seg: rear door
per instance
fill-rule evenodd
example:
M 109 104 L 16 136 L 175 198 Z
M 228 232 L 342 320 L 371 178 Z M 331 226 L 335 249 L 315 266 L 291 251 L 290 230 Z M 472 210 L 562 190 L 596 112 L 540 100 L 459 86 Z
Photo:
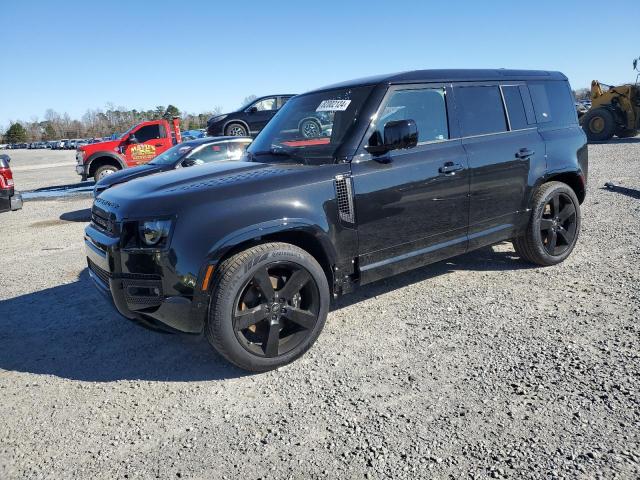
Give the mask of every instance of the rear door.
M 466 154 L 457 133 L 456 125 L 448 122 L 450 88 L 441 85 L 399 86 L 390 88 L 364 140 L 383 133 L 386 122 L 410 119 L 416 122 L 419 135 L 418 145 L 414 148 L 392 151 L 381 157 L 371 156 L 362 145 L 351 165 L 359 243 L 361 280 L 364 283 L 464 252 L 467 244 L 466 236 L 469 208 L 468 200 L 469 182 Z
M 469 237 L 469 249 L 474 248 L 508 238 L 527 217 L 527 204 L 526 199 L 530 182 L 545 171 L 545 145 L 537 131 L 525 85 L 516 83 L 492 84 L 456 84 L 453 89 L 458 117 L 463 138 L 462 143 L 468 155 L 470 178 Z

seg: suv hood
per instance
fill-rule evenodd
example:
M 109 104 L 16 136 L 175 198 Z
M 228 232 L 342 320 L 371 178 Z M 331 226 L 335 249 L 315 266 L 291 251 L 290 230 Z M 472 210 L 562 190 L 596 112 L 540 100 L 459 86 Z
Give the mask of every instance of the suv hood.
M 117 184 L 123 183 L 140 177 L 173 169 L 173 165 L 159 165 L 145 164 L 138 166 L 124 169 L 111 174 L 102 179 L 95 184 L 95 188 L 98 190 L 103 190 L 111 187 Z
M 191 168 L 183 168 L 167 172 L 160 175 L 151 175 L 138 178 L 122 184 L 115 185 L 100 194 L 101 203 L 113 205 L 117 216 L 121 218 L 142 215 L 173 214 L 182 208 L 188 208 L 196 203 L 230 199 L 230 197 L 246 195 L 248 188 L 253 192 L 261 188 L 256 185 L 266 178 L 286 175 L 289 172 L 307 167 L 296 165 L 278 165 L 241 161 L 214 162 L 213 164 Z M 272 185 L 268 184 L 265 189 L 273 189 Z

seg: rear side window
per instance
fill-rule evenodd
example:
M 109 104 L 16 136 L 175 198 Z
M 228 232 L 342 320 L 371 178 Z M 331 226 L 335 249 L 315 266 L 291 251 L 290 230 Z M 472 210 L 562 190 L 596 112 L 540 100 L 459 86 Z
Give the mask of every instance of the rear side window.
M 421 89 L 400 90 L 393 92 L 382 109 L 378 120 L 379 130 L 381 134 L 385 124 L 391 121 L 406 120 L 410 119 L 415 121 L 419 136 L 419 143 L 445 140 L 449 138 L 445 93 L 444 88 L 427 88 Z
M 553 81 L 549 82 L 529 82 L 529 89 L 533 103 L 537 122 L 543 126 L 562 127 L 577 124 L 577 118 L 574 104 L 568 84 L 563 81 Z
M 502 89 L 503 94 L 508 113 L 511 130 L 515 130 L 524 129 L 528 127 L 527 119 L 524 105 L 519 86 L 503 86 Z
M 500 90 L 498 86 L 472 86 L 468 87 L 457 87 L 455 90 L 456 101 L 460 117 L 463 136 L 471 136 L 503 132 L 507 131 L 507 124 Z

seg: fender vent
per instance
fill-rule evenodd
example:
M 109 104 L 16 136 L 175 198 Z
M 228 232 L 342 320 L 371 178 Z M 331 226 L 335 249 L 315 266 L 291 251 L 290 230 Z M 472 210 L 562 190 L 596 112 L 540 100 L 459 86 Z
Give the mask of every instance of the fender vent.
M 335 176 L 336 193 L 337 203 L 340 220 L 350 223 L 355 223 L 353 201 L 351 177 L 342 175 Z

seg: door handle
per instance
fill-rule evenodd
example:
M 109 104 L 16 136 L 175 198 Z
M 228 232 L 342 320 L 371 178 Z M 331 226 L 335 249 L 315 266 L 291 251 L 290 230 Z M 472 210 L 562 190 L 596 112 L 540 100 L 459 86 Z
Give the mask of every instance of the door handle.
M 526 148 L 521 148 L 517 153 L 516 151 L 515 157 L 521 159 L 525 159 L 535 154 L 535 152 Z
M 163 143 L 156 143 L 155 145 L 156 147 L 160 147 L 163 146 Z
M 439 172 L 446 175 L 449 174 L 456 174 L 454 173 L 461 170 L 464 168 L 462 164 L 451 162 L 446 162 L 444 165 L 439 168 Z

